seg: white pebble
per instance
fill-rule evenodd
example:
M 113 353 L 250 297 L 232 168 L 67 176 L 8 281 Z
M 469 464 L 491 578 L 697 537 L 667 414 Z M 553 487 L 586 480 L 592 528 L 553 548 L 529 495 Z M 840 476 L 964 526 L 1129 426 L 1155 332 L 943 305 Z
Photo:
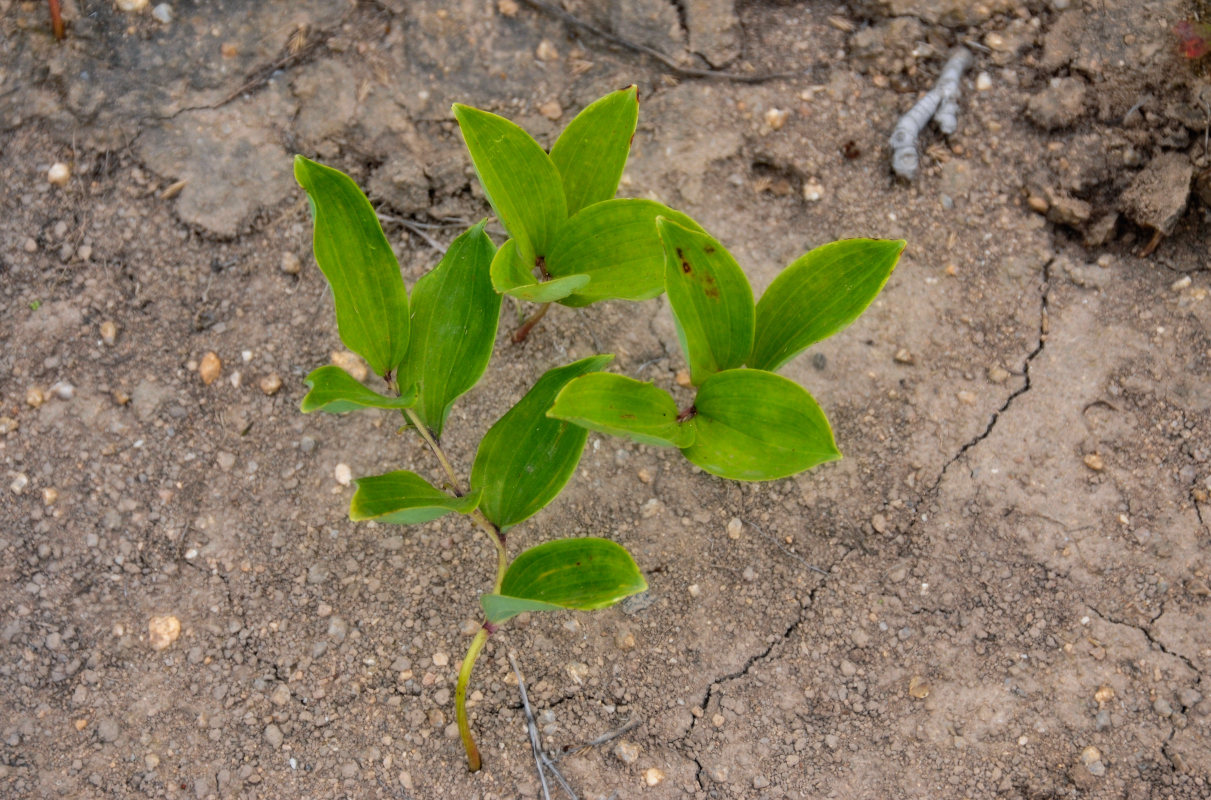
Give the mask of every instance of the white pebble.
M 51 386 L 50 391 L 62 400 L 69 400 L 73 399 L 75 392 L 75 387 L 70 383 L 66 381 L 59 381 Z
M 166 3 L 160 3 L 153 8 L 152 15 L 156 20 L 164 24 L 168 24 L 172 22 L 173 18 L 173 11 L 171 6 Z
M 728 537 L 732 539 L 738 539 L 741 533 L 743 524 L 742 521 L 737 517 L 733 517 L 727 524 L 726 529 Z
M 992 82 L 991 78 L 987 72 L 980 72 L 977 76 L 975 84 L 977 91 L 989 91 L 992 87 Z
M 821 182 L 814 178 L 808 180 L 803 187 L 803 196 L 806 202 L 817 202 L 822 199 L 824 192 L 824 188 Z
M 351 469 L 346 463 L 340 463 L 335 467 L 334 476 L 337 483 L 343 486 L 351 485 L 352 477 Z
M 1171 284 L 1171 290 L 1177 292 L 1190 286 L 1192 282 L 1190 275 L 1186 275 Z
M 120 11 L 133 13 L 142 11 L 147 7 L 149 0 L 117 0 L 116 5 Z
M 432 659 L 434 665 L 439 667 L 448 665 L 449 661 L 448 655 L 442 652 L 438 652 L 433 655 Z
M 66 163 L 60 162 L 56 162 L 49 169 L 47 175 L 47 181 L 53 185 L 62 187 L 67 185 L 71 176 L 71 172 L 69 167 Z
M 10 484 L 10 490 L 15 494 L 21 494 L 27 486 L 29 481 L 27 476 L 23 473 L 15 473 L 12 481 Z

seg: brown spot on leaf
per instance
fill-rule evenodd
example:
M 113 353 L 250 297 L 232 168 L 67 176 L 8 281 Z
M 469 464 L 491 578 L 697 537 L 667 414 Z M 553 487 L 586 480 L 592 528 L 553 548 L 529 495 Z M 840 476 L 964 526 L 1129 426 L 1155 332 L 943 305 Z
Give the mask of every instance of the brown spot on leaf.
M 685 257 L 681 248 L 676 248 L 676 253 L 680 262 L 683 273 L 688 274 L 692 274 L 692 267 Z
M 716 248 L 710 244 L 704 246 L 703 250 L 707 255 L 712 254 L 716 252 Z

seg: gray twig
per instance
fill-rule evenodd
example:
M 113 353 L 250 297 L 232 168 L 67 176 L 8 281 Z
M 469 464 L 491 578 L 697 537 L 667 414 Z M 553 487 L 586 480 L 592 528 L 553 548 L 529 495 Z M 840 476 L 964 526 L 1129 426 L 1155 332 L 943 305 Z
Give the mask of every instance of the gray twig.
M 518 665 L 512 653 L 506 654 L 517 678 L 519 691 L 523 706 L 529 737 L 542 790 L 543 800 L 551 800 L 543 762 L 544 755 L 537 727 L 527 694 L 524 681 Z
M 964 71 L 971 65 L 973 57 L 970 51 L 963 47 L 958 47 L 952 53 L 934 87 L 897 121 L 890 139 L 892 151 L 892 166 L 895 173 L 906 180 L 911 180 L 915 177 L 919 164 L 917 137 L 932 117 L 947 136 L 956 130 L 960 79 Z
M 570 748 L 564 752 L 556 756 L 552 761 L 557 761 L 570 754 L 583 752 L 611 741 L 640 726 L 643 722 L 638 719 L 631 719 L 621 727 L 606 733 L 578 746 Z
M 447 247 L 436 240 L 410 220 L 400 217 L 379 213 L 377 214 L 379 221 L 392 222 L 400 225 L 413 234 L 424 240 L 428 245 L 443 255 L 447 252 Z

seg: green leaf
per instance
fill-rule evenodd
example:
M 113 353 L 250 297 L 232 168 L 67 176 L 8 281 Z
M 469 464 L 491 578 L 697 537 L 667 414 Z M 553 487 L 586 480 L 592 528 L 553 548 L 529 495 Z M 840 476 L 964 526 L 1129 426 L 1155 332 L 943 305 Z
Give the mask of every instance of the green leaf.
M 523 612 L 564 609 L 591 610 L 611 606 L 626 597 L 647 590 L 647 583 L 630 554 L 621 546 L 609 540 L 593 537 L 554 540 L 525 550 L 508 567 L 499 593 L 480 596 L 488 622 L 499 623 Z
M 678 409 L 672 396 L 657 386 L 619 375 L 606 373 L 592 373 L 572 380 L 559 393 L 552 408 L 546 413 L 550 417 L 565 420 L 595 431 L 627 438 L 638 443 L 669 447 L 687 448 L 694 440 L 694 426 L 692 422 L 684 424 L 678 421 Z
M 467 514 L 476 509 L 480 496 L 479 492 L 473 492 L 463 497 L 455 497 L 438 490 L 418 475 L 409 471 L 401 470 L 354 480 L 356 491 L 351 501 L 350 518 L 355 521 L 374 519 L 384 522 L 400 524 L 416 524 L 431 521 L 451 512 Z
M 584 428 L 545 416 L 557 394 L 573 378 L 601 369 L 612 359 L 612 355 L 598 355 L 547 371 L 522 399 L 492 426 L 481 441 L 472 468 L 471 487 L 484 490 L 480 507 L 486 516 L 503 531 L 534 514 L 557 496 L 573 473 L 581 457 L 588 433 Z
M 696 438 L 693 444 L 682 451 L 688 460 L 710 473 L 734 480 L 770 480 L 796 474 L 818 464 L 840 458 L 828 421 L 812 397 L 796 383 L 774 373 L 750 369 L 735 369 L 714 374 L 703 383 L 695 401 Z
M 496 250 L 480 222 L 455 240 L 438 265 L 415 284 L 412 299 L 411 340 L 408 355 L 399 371 L 399 386 L 419 385 L 419 398 L 414 409 L 424 423 L 439 437 L 455 400 L 475 385 L 487 367 L 494 345 L 500 313 L 501 297 L 493 288 L 489 269 Z
M 755 311 L 751 287 L 736 261 L 720 243 L 705 233 L 689 229 L 669 219 L 658 217 L 657 226 L 665 251 L 665 272 L 666 290 L 680 341 L 690 367 L 692 384 L 700 385 L 712 374 L 741 366 L 749 356 L 753 344 Z
M 777 370 L 809 346 L 840 331 L 860 315 L 886 283 L 906 244 L 903 240 L 847 239 L 817 247 L 794 261 L 772 282 L 757 305 L 755 342 L 747 364 L 755 369 Z
M 409 336 L 408 300 L 399 265 L 370 203 L 353 181 L 344 173 L 296 155 L 294 162 L 295 179 L 308 193 L 314 219 L 314 252 L 316 261 L 332 288 L 340 337 L 348 348 L 362 356 L 377 374 L 386 375 L 401 363 L 407 351 Z
M 314 370 L 304 380 L 310 390 L 301 402 L 300 409 L 305 413 L 319 410 L 331 413 L 343 413 L 364 408 L 405 409 L 413 406 L 418 398 L 414 387 L 408 390 L 399 397 L 384 396 L 364 386 L 340 367 L 328 365 Z
M 589 275 L 570 275 L 552 280 L 540 282 L 527 270 L 516 254 L 516 242 L 509 238 L 496 253 L 491 265 L 491 275 L 492 283 L 496 291 L 519 299 L 537 303 L 553 302 L 561 299 L 589 283 L 590 279 Z
M 528 133 L 510 121 L 491 113 L 456 103 L 453 109 L 477 174 L 490 203 L 512 238 L 516 240 L 519 255 L 525 265 L 534 265 L 537 256 L 544 256 L 556 229 L 568 216 L 559 172 L 547 154 Z
M 617 299 L 640 301 L 658 296 L 665 288 L 665 255 L 656 225 L 657 216 L 667 218 L 688 229 L 701 232 L 701 228 L 689 217 L 654 201 L 643 199 L 611 199 L 588 206 L 572 217 L 560 228 L 546 259 L 546 269 L 553 276 L 584 274 L 593 278 L 588 286 L 561 300 L 562 304 L 578 307 L 602 300 Z
M 567 213 L 571 215 L 594 203 L 612 198 L 616 192 L 628 155 L 638 116 L 637 88 L 633 85 L 602 97 L 583 109 L 566 127 L 550 150 L 550 158 L 559 171 L 567 204 Z

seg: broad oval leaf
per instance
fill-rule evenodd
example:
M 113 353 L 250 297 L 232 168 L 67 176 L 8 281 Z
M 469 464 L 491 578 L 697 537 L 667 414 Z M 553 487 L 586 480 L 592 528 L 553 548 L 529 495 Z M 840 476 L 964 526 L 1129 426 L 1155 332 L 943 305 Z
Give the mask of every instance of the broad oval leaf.
M 566 127 L 550 150 L 550 158 L 560 173 L 569 216 L 583 208 L 614 196 L 626 163 L 638 116 L 638 89 L 633 85 L 622 90 L 608 94 L 583 109 Z
M 547 371 L 520 401 L 501 417 L 488 431 L 480 443 L 471 471 L 471 487 L 484 491 L 480 508 L 487 517 L 503 531 L 534 514 L 558 495 L 573 473 L 581 457 L 587 437 L 587 430 L 567 422 L 548 418 L 546 414 L 560 390 L 572 379 L 603 368 L 614 356 L 598 355 Z
M 480 222 L 455 240 L 437 266 L 415 283 L 412 295 L 411 339 L 408 354 L 399 371 L 399 385 L 420 387 L 415 410 L 422 421 L 439 437 L 454 401 L 475 385 L 488 365 L 493 349 L 500 315 L 501 297 L 493 288 L 490 267 L 496 249 L 484 231 L 484 223 Z
M 556 229 L 568 217 L 560 174 L 548 155 L 529 134 L 512 122 L 492 113 L 455 103 L 453 109 L 476 172 L 492 207 L 511 236 L 517 242 L 518 254 L 526 265 L 533 265 L 537 256 L 544 256 Z
M 344 370 L 333 365 L 326 365 L 311 372 L 304 380 L 310 390 L 299 405 L 302 412 L 325 411 L 329 413 L 343 413 L 364 408 L 405 409 L 415 405 L 417 395 L 414 387 L 404 391 L 399 397 L 391 397 L 380 394 L 364 386 Z
M 462 497 L 455 497 L 437 489 L 417 474 L 406 470 L 401 470 L 379 475 L 355 479 L 356 491 L 351 501 L 350 518 L 355 521 L 372 519 L 395 524 L 416 524 L 430 521 L 451 512 L 467 514 L 475 509 L 479 501 L 479 492 L 474 492 Z
M 554 302 L 562 299 L 589 283 L 591 279 L 588 275 L 569 275 L 551 280 L 540 282 L 526 270 L 516 253 L 516 245 L 513 239 L 508 239 L 496 253 L 491 265 L 491 277 L 493 286 L 497 292 L 515 297 L 522 300 L 538 303 Z
M 796 383 L 771 372 L 749 369 L 735 369 L 714 374 L 703 383 L 695 401 L 696 438 L 693 444 L 682 451 L 688 460 L 710 473 L 729 479 L 755 481 L 776 479 L 796 474 L 818 464 L 840 458 L 828 420 L 812 397 Z
M 647 583 L 632 557 L 621 545 L 603 538 L 587 537 L 552 541 L 524 550 L 507 568 L 499 593 L 480 596 L 488 622 L 499 623 L 526 611 L 567 609 L 590 610 L 611 606 L 624 598 L 647 590 Z
M 588 429 L 626 438 L 639 443 L 668 447 L 688 447 L 694 440 L 694 425 L 692 421 L 684 423 L 678 421 L 679 411 L 672 396 L 653 384 L 610 373 L 592 373 L 572 380 L 558 394 L 548 416 L 577 424 Z
M 591 276 L 591 283 L 559 301 L 565 305 L 577 307 L 603 300 L 616 299 L 639 301 L 657 297 L 665 288 L 665 254 L 656 226 L 657 217 L 667 218 L 687 229 L 702 232 L 701 227 L 689 217 L 657 202 L 645 199 L 611 199 L 588 206 L 572 217 L 560 228 L 546 259 L 546 269 L 553 277 L 580 274 Z
M 409 336 L 409 313 L 407 296 L 398 263 L 369 201 L 353 181 L 344 173 L 297 155 L 294 161 L 295 178 L 308 194 L 314 218 L 313 248 L 316 260 L 332 289 L 340 337 L 348 348 L 362 356 L 377 374 L 386 375 L 401 363 L 407 352 Z
M 751 368 L 775 371 L 812 344 L 836 333 L 856 319 L 882 289 L 895 267 L 906 243 L 902 240 L 847 239 L 834 242 L 813 249 L 788 265 L 766 290 L 757 305 L 755 339 L 752 353 L 747 362 Z
M 686 228 L 668 218 L 657 218 L 658 231 L 664 247 L 666 290 L 680 340 L 690 367 L 692 384 L 700 385 L 712 374 L 741 366 L 749 356 L 753 343 L 755 312 L 752 291 L 745 275 L 729 252 L 717 241 L 703 232 Z

